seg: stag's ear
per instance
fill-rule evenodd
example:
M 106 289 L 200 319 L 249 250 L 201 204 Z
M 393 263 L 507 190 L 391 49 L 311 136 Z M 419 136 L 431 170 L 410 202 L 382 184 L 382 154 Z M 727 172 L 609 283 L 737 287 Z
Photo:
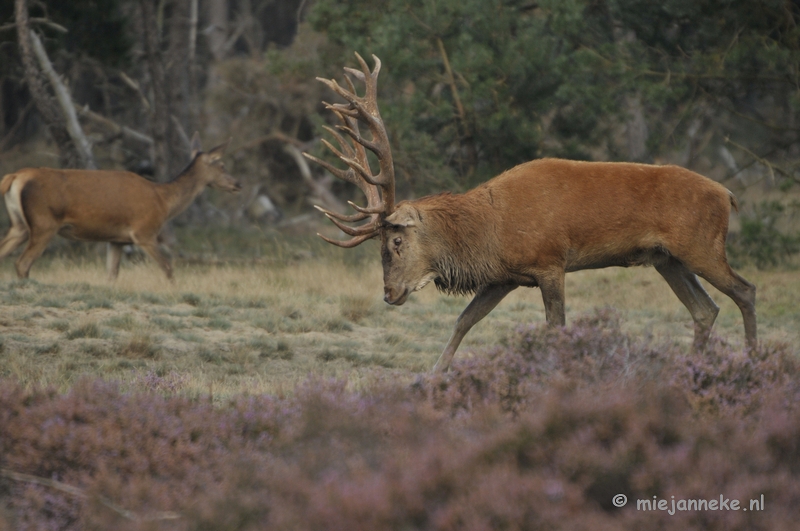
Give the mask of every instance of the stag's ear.
M 404 209 L 400 210 L 397 210 L 393 213 L 385 218 L 384 223 L 388 225 L 399 227 L 409 227 L 417 225 L 419 221 L 419 216 L 415 209 Z
M 233 138 L 229 138 L 226 142 L 210 150 L 209 150 L 208 154 L 210 158 L 211 162 L 218 160 L 223 156 L 228 146 L 232 139 Z
M 190 143 L 191 157 L 192 161 L 198 153 L 202 151 L 202 148 L 199 133 L 200 132 L 196 131 L 193 136 Z

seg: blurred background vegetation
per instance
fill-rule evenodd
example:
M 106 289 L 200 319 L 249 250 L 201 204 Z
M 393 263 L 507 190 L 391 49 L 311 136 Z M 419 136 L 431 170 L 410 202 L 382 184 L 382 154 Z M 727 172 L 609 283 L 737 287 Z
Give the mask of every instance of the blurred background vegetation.
M 205 195 L 175 222 L 179 235 L 208 228 L 222 234 L 304 233 L 322 221 L 308 210 L 313 202 L 339 210 L 347 200 L 362 201 L 358 191 L 305 164 L 300 151 L 320 152 L 321 125 L 333 118 L 322 112 L 321 101 L 335 99 L 314 77 L 341 77 L 341 66 L 356 66 L 353 53 L 376 54 L 383 62 L 379 91 L 382 113 L 390 134 L 398 178 L 398 196 L 407 198 L 445 190 L 464 191 L 514 165 L 540 156 L 678 164 L 718 180 L 737 194 L 742 210 L 730 240 L 733 261 L 767 267 L 788 263 L 800 248 L 797 219 L 800 173 L 800 4 L 797 0 L 734 1 L 730 0 L 391 0 L 73 0 L 0 0 L 0 172 L 7 173 L 28 165 L 85 167 L 64 127 L 63 112 L 53 103 L 53 88 L 21 51 L 22 26 L 40 37 L 54 67 L 69 90 L 97 168 L 125 168 L 162 182 L 177 174 L 188 161 L 188 137 L 198 129 L 207 147 L 233 136 L 228 167 L 246 186 L 240 196 Z M 44 91 L 31 90 L 38 80 Z

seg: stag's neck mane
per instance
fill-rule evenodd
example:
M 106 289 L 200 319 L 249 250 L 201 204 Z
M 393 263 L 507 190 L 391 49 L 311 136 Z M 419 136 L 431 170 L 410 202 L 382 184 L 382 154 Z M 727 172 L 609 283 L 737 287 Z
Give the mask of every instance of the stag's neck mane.
M 429 254 L 431 267 L 437 274 L 434 282 L 438 289 L 448 294 L 464 295 L 473 293 L 484 286 L 502 280 L 503 272 L 495 229 L 496 223 L 492 207 L 480 191 L 480 188 L 464 194 L 454 194 L 446 193 L 417 199 L 414 203 L 421 217 L 422 232 L 421 239 Z
M 198 153 L 189 163 L 177 176 L 170 181 L 159 185 L 162 194 L 169 206 L 169 219 L 186 209 L 204 189 L 206 184 L 197 178 L 196 170 L 197 172 L 196 163 L 199 155 Z

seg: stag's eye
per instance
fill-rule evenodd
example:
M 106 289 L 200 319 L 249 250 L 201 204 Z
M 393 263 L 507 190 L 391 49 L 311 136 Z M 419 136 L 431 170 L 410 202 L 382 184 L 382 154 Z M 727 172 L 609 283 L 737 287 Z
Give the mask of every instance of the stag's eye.
M 399 247 L 401 245 L 402 241 L 403 240 L 399 237 L 397 237 L 394 239 L 394 243 L 395 247 Z

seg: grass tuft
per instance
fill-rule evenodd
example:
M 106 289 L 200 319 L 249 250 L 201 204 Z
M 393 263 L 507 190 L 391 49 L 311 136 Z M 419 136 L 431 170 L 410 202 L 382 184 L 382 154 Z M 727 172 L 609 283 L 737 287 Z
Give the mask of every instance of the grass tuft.
M 97 323 L 92 322 L 80 326 L 74 329 L 70 330 L 65 334 L 67 339 L 71 340 L 81 338 L 97 338 L 101 337 L 101 331 Z

